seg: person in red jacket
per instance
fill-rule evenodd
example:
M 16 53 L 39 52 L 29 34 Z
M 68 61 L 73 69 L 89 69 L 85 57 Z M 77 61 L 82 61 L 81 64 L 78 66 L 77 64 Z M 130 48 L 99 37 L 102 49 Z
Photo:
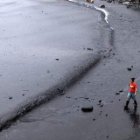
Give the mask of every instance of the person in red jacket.
M 134 108 L 136 111 L 137 107 L 136 94 L 138 89 L 137 84 L 135 81 L 135 78 L 131 78 L 131 83 L 130 81 L 129 87 L 128 98 L 126 102 L 125 108 L 123 109 L 128 110 L 128 106 L 131 98 L 132 99 L 134 100 Z

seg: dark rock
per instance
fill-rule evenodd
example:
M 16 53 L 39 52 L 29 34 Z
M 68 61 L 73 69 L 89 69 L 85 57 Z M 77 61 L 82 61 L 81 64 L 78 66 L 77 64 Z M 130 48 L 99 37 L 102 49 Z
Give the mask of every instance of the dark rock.
M 9 97 L 9 100 L 13 99 L 13 97 Z
M 118 91 L 121 92 L 123 92 L 123 90 Z
M 90 106 L 85 106 L 80 109 L 84 112 L 92 112 L 93 110 L 93 106 L 88 105 Z
M 121 101 L 121 99 L 118 100 Z
M 107 117 L 108 117 L 108 114 L 104 115 Z
M 93 49 L 91 48 L 87 48 L 87 50 L 93 51 Z
M 105 5 L 101 5 L 100 8 L 105 8 Z
M 22 96 L 25 96 L 25 94 L 22 94 Z
M 103 100 L 99 100 L 99 103 L 103 102 L 101 101 Z
M 94 121 L 97 119 L 93 118 L 93 122 Z
M 130 71 L 133 69 L 133 66 L 129 67 L 128 66 L 127 70 Z
M 59 61 L 58 57 L 56 60 Z
M 127 68 L 128 72 L 129 71 L 133 70 L 131 68 Z
M 120 93 L 116 93 L 116 95 L 120 95 Z
M 103 104 L 99 106 L 101 107 L 105 106 L 103 105 Z
M 56 89 L 60 92 L 63 92 L 63 90 L 58 88 Z

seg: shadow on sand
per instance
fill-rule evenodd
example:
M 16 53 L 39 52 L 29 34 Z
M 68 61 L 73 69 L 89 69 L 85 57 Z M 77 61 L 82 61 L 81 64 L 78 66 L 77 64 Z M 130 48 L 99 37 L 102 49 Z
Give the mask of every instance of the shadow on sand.
M 133 128 L 139 128 L 140 124 L 140 116 L 138 112 L 137 113 L 137 109 L 130 109 L 130 108 L 127 110 L 126 111 L 128 114 L 132 123 L 133 123 Z

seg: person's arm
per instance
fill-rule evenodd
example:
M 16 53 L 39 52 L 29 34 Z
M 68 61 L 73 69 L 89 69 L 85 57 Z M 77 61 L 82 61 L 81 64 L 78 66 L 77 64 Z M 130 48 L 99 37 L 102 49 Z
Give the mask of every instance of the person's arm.
M 136 95 L 138 90 L 137 85 L 136 83 L 135 88 L 135 95 Z

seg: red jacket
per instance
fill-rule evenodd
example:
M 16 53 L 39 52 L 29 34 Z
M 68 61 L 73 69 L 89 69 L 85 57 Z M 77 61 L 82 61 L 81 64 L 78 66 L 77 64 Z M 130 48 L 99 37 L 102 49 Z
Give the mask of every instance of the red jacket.
M 129 92 L 132 93 L 136 93 L 137 89 L 137 84 L 135 82 L 131 82 L 129 85 Z

